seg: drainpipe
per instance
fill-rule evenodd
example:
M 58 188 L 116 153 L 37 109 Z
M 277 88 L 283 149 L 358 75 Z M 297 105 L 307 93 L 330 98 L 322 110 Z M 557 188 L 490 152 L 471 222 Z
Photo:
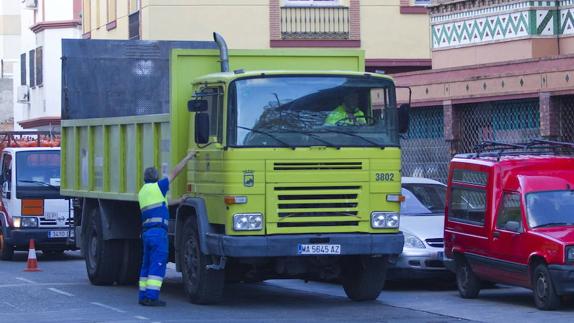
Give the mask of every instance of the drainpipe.
M 223 37 L 219 33 L 215 32 L 213 34 L 214 40 L 217 44 L 219 48 L 220 54 L 221 73 L 222 72 L 228 72 L 229 70 L 229 63 L 228 50 L 227 45 Z

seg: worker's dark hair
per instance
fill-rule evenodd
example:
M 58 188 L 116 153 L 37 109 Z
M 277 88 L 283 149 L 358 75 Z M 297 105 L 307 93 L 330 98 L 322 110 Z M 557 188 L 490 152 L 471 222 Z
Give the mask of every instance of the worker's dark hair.
M 153 183 L 158 181 L 159 179 L 159 175 L 158 170 L 154 167 L 149 167 L 145 169 L 144 174 L 144 182 L 149 183 Z

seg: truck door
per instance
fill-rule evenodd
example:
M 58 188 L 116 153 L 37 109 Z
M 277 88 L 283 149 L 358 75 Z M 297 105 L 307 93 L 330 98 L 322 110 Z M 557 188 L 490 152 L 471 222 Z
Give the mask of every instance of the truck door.
M 1 196 L 2 200 L 2 204 L 6 211 L 10 214 L 10 212 L 13 208 L 14 194 L 13 175 L 13 159 L 11 154 L 5 152 L 2 154 L 0 180 L 1 184 L 0 188 L 2 192 Z
M 491 255 L 495 258 L 492 264 L 493 270 L 498 277 L 505 282 L 525 286 L 529 286 L 528 281 L 528 255 L 522 249 L 524 245 L 523 241 L 525 237 L 524 230 L 524 224 L 521 206 L 521 195 L 517 192 L 504 192 L 503 196 L 498 208 L 495 225 L 491 238 Z

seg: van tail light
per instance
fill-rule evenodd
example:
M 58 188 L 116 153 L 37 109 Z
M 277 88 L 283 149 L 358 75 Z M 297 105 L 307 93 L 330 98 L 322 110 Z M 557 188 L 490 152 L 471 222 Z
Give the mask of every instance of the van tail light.
M 44 200 L 40 199 L 22 199 L 21 204 L 21 214 L 25 216 L 43 216 L 44 212 Z

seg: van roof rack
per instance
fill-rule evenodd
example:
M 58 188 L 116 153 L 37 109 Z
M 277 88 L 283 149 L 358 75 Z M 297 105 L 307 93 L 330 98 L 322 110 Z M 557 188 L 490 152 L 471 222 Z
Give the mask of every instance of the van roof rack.
M 511 143 L 495 141 L 485 141 L 474 146 L 474 153 L 460 154 L 455 156 L 462 158 L 469 158 L 496 157 L 499 162 L 502 156 L 533 155 L 546 155 L 550 154 L 555 155 L 574 155 L 574 143 L 556 141 L 541 139 L 534 139 L 524 143 Z

